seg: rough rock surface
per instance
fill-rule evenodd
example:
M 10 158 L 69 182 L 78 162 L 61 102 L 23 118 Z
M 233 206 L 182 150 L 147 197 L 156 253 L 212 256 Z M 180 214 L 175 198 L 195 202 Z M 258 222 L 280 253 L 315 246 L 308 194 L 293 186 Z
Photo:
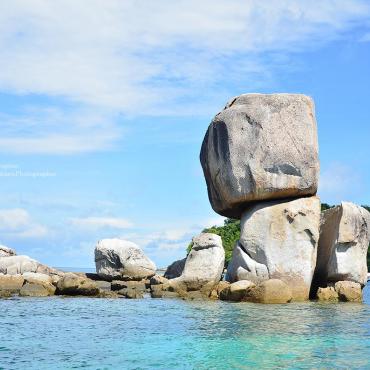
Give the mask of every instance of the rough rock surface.
M 335 288 L 330 286 L 331 287 L 322 288 L 320 287 L 317 292 L 317 297 L 319 301 L 338 301 L 339 297 L 337 292 L 336 292 Z
M 311 98 L 297 94 L 245 94 L 232 99 L 226 106 L 224 110 L 217 114 L 211 123 L 205 136 L 201 149 L 200 158 L 207 184 L 209 199 L 214 210 L 221 215 L 239 219 L 248 202 L 255 201 L 278 199 L 315 195 L 317 191 L 319 170 L 317 128 L 314 113 L 314 104 Z
M 30 283 L 26 282 L 23 286 L 20 291 L 19 295 L 21 296 L 28 297 L 44 297 L 49 296 L 53 294 L 45 287 L 41 284 Z
M 173 279 L 178 277 L 181 276 L 182 273 L 184 269 L 186 261 L 186 258 L 183 259 L 179 260 L 178 260 L 174 262 L 170 265 L 167 268 L 164 274 L 164 277 L 168 279 Z
M 335 289 L 337 292 L 341 301 L 348 302 L 362 302 L 362 293 L 361 284 L 350 281 L 340 281 L 336 283 L 335 284 Z
M 46 289 L 48 293 L 48 295 L 54 295 L 56 288 L 53 284 L 53 280 L 51 276 L 45 274 L 39 273 L 26 272 L 23 275 L 25 282 L 34 285 L 39 285 Z M 34 290 L 36 291 L 36 287 Z M 30 288 L 33 289 L 33 287 Z
M 97 274 L 104 279 L 111 280 L 117 279 L 126 280 L 139 280 L 150 277 L 155 275 L 156 268 L 155 264 L 151 261 L 137 245 L 131 242 L 119 239 L 106 239 L 99 241 L 95 249 L 95 261 Z
M 22 287 L 24 283 L 24 279 L 22 275 L 6 275 L 0 274 L 0 296 L 8 296 L 14 294 L 18 294 Z
M 229 301 L 233 301 L 238 302 L 243 300 L 249 290 L 255 288 L 256 285 L 252 282 L 247 280 L 241 280 L 234 283 L 233 283 L 226 288 L 221 291 L 220 295 L 220 299 Z
M 99 293 L 99 289 L 94 281 L 82 277 L 72 273 L 67 273 L 57 282 L 57 294 L 62 295 L 73 295 L 94 296 Z
M 203 288 L 209 289 L 209 293 L 216 284 L 220 281 L 224 267 L 225 259 L 225 253 L 222 244 L 221 237 L 215 234 L 207 233 L 203 233 L 198 236 L 193 238 L 193 245 L 192 249 L 187 257 L 184 269 L 182 275 L 176 279 L 172 279 L 172 284 L 178 285 L 180 290 L 191 291 L 201 290 Z
M 315 282 L 319 285 L 323 286 L 328 282 L 336 282 L 342 280 L 353 281 L 365 286 L 367 279 L 367 264 L 366 257 L 370 239 L 370 213 L 365 209 L 352 203 L 342 202 L 340 206 L 325 211 L 322 216 L 319 244 L 318 248 L 317 265 L 315 273 Z
M 319 237 L 320 209 L 320 202 L 317 196 L 286 201 L 273 201 L 265 202 L 252 206 L 245 211 L 241 221 L 241 235 L 239 244 L 234 252 L 233 257 L 228 267 L 227 278 L 230 282 L 247 279 L 258 284 L 261 280 L 278 279 L 285 281 L 291 288 L 294 300 L 303 300 L 308 299 L 312 279 L 316 263 L 317 244 Z
M 16 256 L 16 252 L 15 250 L 10 248 L 3 245 L 0 245 L 0 257 Z
M 281 304 L 290 302 L 292 299 L 292 293 L 290 288 L 287 284 L 280 280 L 276 279 L 272 279 L 263 282 L 254 288 L 248 290 L 244 298 L 245 301 L 260 303 L 276 304 L 280 303 Z

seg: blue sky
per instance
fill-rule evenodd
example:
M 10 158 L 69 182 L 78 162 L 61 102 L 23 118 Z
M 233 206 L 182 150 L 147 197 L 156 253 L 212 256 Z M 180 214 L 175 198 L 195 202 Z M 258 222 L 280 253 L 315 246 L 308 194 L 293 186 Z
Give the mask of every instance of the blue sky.
M 370 2 L 361 0 L 299 1 L 244 1 L 238 0 L 168 1 L 158 0 L 94 1 L 43 1 L 4 1 L 0 6 L 0 192 L 2 200 L 0 210 L 0 242 L 41 261 L 56 266 L 93 267 L 93 249 L 98 239 L 109 237 L 120 237 L 137 242 L 160 267 L 184 256 L 189 239 L 204 227 L 222 223 L 223 219 L 212 211 L 207 198 L 206 188 L 199 161 L 200 146 L 209 122 L 232 96 L 250 92 L 294 92 L 308 94 L 315 100 L 320 142 L 321 176 L 319 193 L 323 201 L 334 204 L 344 200 L 370 205 L 370 145 Z

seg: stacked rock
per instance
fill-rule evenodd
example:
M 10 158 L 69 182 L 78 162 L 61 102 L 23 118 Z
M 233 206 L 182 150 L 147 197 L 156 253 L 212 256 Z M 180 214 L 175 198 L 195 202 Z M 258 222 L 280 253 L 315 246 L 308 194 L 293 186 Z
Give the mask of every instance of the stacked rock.
M 271 279 L 280 279 L 290 288 L 293 300 L 308 300 L 316 265 L 320 231 L 320 200 L 316 195 L 318 186 L 319 170 L 317 127 L 315 117 L 313 99 L 299 94 L 245 94 L 231 100 L 222 111 L 215 116 L 208 129 L 202 145 L 200 158 L 207 184 L 209 199 L 213 209 L 221 215 L 241 220 L 241 237 L 234 249 L 232 259 L 228 265 L 227 278 L 231 283 L 242 280 L 248 280 L 256 284 Z M 335 272 L 341 269 L 335 265 L 334 260 L 341 264 L 336 253 L 342 246 L 333 246 L 335 235 L 330 231 L 331 244 L 320 249 L 319 256 L 321 260 L 318 274 L 330 276 L 335 283 L 338 279 L 351 280 L 351 273 Z M 344 239 L 361 239 L 361 247 L 369 240 L 364 214 L 362 209 L 355 218 L 356 230 L 361 236 L 356 237 L 352 234 Z M 350 271 L 361 269 L 360 276 L 364 276 L 365 257 L 360 263 L 361 267 L 351 264 Z M 330 222 L 338 224 L 340 220 L 336 219 Z

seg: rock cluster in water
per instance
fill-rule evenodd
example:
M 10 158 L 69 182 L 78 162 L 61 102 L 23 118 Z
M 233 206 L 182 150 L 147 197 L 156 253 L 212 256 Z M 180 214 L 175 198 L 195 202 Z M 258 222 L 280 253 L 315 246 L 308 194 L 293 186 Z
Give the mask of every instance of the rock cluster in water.
M 305 300 L 317 294 L 320 299 L 324 288 L 336 293 L 339 299 L 344 296 L 338 286 L 357 291 L 366 283 L 367 274 L 366 255 L 370 237 L 369 231 L 370 215 L 365 209 L 348 202 L 321 214 L 320 200 L 316 195 L 318 183 L 319 169 L 317 132 L 313 100 L 307 96 L 294 94 L 246 94 L 235 98 L 213 119 L 203 141 L 200 158 L 207 184 L 209 199 L 214 210 L 221 215 L 241 219 L 241 237 L 235 248 L 227 270 L 226 280 L 232 283 L 246 281 L 251 282 L 240 300 L 251 300 L 265 302 L 276 302 L 276 298 L 256 298 L 258 290 L 262 296 L 275 289 L 281 291 L 282 301 Z M 221 297 L 235 299 L 232 284 Z M 274 281 L 268 289 L 265 284 Z M 277 280 L 281 281 L 279 290 Z

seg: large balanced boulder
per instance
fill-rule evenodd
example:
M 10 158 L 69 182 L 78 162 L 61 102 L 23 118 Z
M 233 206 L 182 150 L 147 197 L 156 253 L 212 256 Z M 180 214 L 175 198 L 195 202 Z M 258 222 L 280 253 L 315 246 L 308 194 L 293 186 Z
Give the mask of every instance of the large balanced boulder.
M 203 233 L 198 236 L 193 238 L 193 245 L 191 251 L 187 257 L 183 272 L 180 277 L 171 280 L 173 285 L 178 285 L 180 290 L 189 291 L 196 291 L 205 288 L 210 292 L 216 284 L 220 281 L 224 267 L 225 259 L 225 254 L 222 242 L 221 237 L 215 234 L 209 233 Z
M 254 201 L 288 198 L 315 195 L 317 191 L 319 170 L 317 128 L 314 112 L 314 104 L 311 98 L 298 94 L 245 94 L 232 99 L 221 112 L 217 114 L 211 123 L 205 136 L 201 149 L 200 158 L 207 184 L 209 199 L 214 210 L 221 215 L 239 219 L 247 204 Z
M 10 248 L 3 245 L 0 245 L 0 257 L 16 256 L 16 252 L 15 250 Z
M 324 286 L 328 283 L 344 280 L 356 282 L 365 286 L 367 279 L 367 254 L 370 238 L 370 213 L 365 209 L 352 203 L 342 202 L 339 206 L 325 211 L 322 216 L 317 261 L 317 265 L 315 273 L 315 283 L 319 286 Z
M 319 237 L 320 211 L 320 200 L 316 197 L 308 197 L 293 200 L 261 202 L 248 208 L 243 214 L 241 222 L 241 232 L 239 250 L 234 253 L 228 268 L 227 279 L 232 281 L 247 279 L 259 284 L 260 280 L 274 279 L 281 279 L 290 286 L 294 300 L 304 300 L 308 298 L 313 275 L 316 263 L 317 246 Z
M 104 279 L 109 280 L 139 280 L 149 278 L 155 275 L 156 269 L 155 265 L 144 253 L 137 245 L 131 242 L 119 239 L 106 239 L 99 241 L 95 249 L 95 261 L 97 274 Z

